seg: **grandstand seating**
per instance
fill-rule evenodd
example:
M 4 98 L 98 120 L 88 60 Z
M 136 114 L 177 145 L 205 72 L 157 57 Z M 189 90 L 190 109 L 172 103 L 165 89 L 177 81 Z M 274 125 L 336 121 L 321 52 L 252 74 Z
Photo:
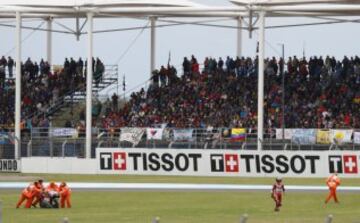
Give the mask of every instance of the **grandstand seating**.
M 189 61 L 186 57 L 183 63 L 183 76 L 177 77 L 175 68 L 170 66 L 154 72 L 151 86 L 146 90 L 142 89 L 132 94 L 127 104 L 118 111 L 109 109 L 102 121 L 104 128 L 129 126 L 138 127 L 144 127 L 156 124 L 165 123 L 170 127 L 184 128 L 189 127 L 243 127 L 256 130 L 257 122 L 257 59 L 245 58 L 228 58 L 224 60 L 220 59 L 206 58 L 204 62 L 204 68 L 200 73 L 197 59 L 193 56 Z M 313 57 L 308 60 L 292 57 L 284 64 L 280 58 L 279 62 L 274 58 L 266 60 L 265 67 L 265 129 L 281 128 L 282 104 L 281 100 L 282 92 L 281 84 L 282 80 L 281 70 L 285 65 L 285 124 L 287 128 L 360 128 L 360 116 L 357 115 L 360 108 L 360 61 L 359 57 L 349 58 L 345 56 L 341 63 L 334 58 Z
M 224 59 L 205 58 L 202 69 L 193 55 L 191 59 L 183 58 L 183 74 L 179 76 L 175 67 L 168 65 L 154 71 L 148 88 L 132 93 L 127 102 L 119 108 L 119 97 L 115 94 L 104 104 L 97 102 L 93 107 L 98 115 L 94 116 L 94 123 L 98 128 L 94 132 L 92 157 L 96 147 L 107 146 L 135 146 L 130 143 L 119 141 L 120 133 L 127 127 L 145 128 L 163 125 L 171 135 L 179 129 L 194 129 L 192 136 L 193 140 L 183 142 L 175 140 L 173 135 L 155 141 L 147 139 L 145 133 L 136 147 L 177 148 L 229 148 L 256 149 L 257 105 L 257 59 L 245 58 L 229 58 Z M 352 150 L 356 149 L 360 139 L 355 140 L 355 133 L 359 136 L 360 120 L 358 113 L 360 109 L 360 59 L 356 57 L 345 57 L 341 62 L 332 57 L 313 57 L 308 60 L 292 57 L 284 63 L 282 59 L 265 59 L 265 135 L 263 145 L 265 149 L 309 149 L 314 150 L 341 149 Z M 22 117 L 31 117 L 25 127 L 32 129 L 22 131 L 22 156 L 32 155 L 79 156 L 84 155 L 84 115 L 79 114 L 81 120 L 78 127 L 72 124 L 65 126 L 76 129 L 76 137 L 53 137 L 46 115 L 32 115 L 40 111 L 40 114 L 49 114 L 51 103 L 58 101 L 67 101 L 78 91 L 84 91 L 85 72 L 78 72 L 79 68 L 73 69 L 67 68 L 56 70 L 52 73 L 48 67 L 40 66 L 38 73 L 32 74 L 38 68 L 30 68 L 28 60 L 22 67 L 23 86 Z M 285 126 L 289 129 L 351 129 L 351 137 L 344 143 L 338 143 L 330 139 L 323 144 L 314 139 L 311 143 L 296 140 L 290 137 L 283 140 L 274 131 L 282 127 L 282 86 L 282 70 L 284 70 L 285 90 Z M 1 98 L 0 124 L 13 125 L 14 97 L 14 79 L 10 77 L 5 78 L 5 65 L 0 61 Z M 230 136 L 223 136 L 224 132 L 234 128 L 246 128 L 245 141 L 233 142 Z M 95 92 L 100 90 L 95 85 L 107 86 L 118 84 L 113 72 L 107 83 L 94 81 Z M 0 149 L 11 153 L 2 153 L 3 157 L 12 157 L 13 149 Z M 313 132 L 311 136 L 317 136 L 318 132 Z M 43 139 L 49 139 L 46 145 Z M 68 83 L 74 82 L 73 87 Z M 331 135 L 331 131 L 325 133 Z
M 29 58 L 21 67 L 22 79 L 22 118 L 23 128 L 42 127 L 48 127 L 49 123 L 48 116 L 55 115 L 63 108 L 77 102 L 84 100 L 86 87 L 86 61 L 84 69 L 84 63 L 81 58 L 77 61 L 71 58 L 70 60 L 66 59 L 63 66 L 53 66 L 53 71 L 47 62 L 43 60 L 38 64 Z M 3 57 L 0 60 L 0 94 L 1 92 L 0 103 L 2 108 L 0 120 L 0 126 L 7 127 L 11 127 L 14 122 L 14 105 L 15 83 L 13 76 L 13 72 L 14 66 L 11 57 L 7 58 Z M 117 66 L 106 67 L 98 58 L 93 60 L 94 77 L 93 86 L 93 92 L 96 93 L 113 84 L 117 84 Z

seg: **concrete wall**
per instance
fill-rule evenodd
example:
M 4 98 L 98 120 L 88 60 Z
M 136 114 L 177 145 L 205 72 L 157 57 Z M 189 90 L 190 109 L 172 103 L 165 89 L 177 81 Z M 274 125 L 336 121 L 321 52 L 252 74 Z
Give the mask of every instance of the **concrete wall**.
M 39 157 L 32 157 L 28 158 L 21 158 L 21 173 L 51 173 L 74 174 L 96 174 L 97 172 L 98 163 L 96 159 L 89 159 L 67 158 L 61 158 Z

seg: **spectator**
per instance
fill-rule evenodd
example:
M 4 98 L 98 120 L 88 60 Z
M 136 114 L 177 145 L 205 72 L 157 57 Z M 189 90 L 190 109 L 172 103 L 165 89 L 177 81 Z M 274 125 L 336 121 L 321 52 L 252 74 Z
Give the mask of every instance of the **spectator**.
M 227 57 L 225 64 L 226 70 L 221 69 L 223 63 L 221 58 L 217 61 L 211 57 L 205 58 L 203 71 L 197 75 L 196 58 L 192 55 L 190 62 L 185 56 L 183 63 L 184 74 L 174 83 L 169 72 L 169 84 L 158 86 L 159 72 L 153 72 L 153 80 L 157 87 L 151 87 L 146 91 L 134 92 L 125 106 L 117 113 L 110 113 L 102 119 L 117 120 L 110 123 L 111 127 L 134 126 L 141 127 L 153 125 L 157 123 L 165 123 L 173 127 L 244 127 L 256 129 L 257 125 L 257 59 L 245 58 L 234 58 Z M 335 65 L 331 56 L 324 60 L 320 57 L 312 57 L 308 62 L 304 57 L 300 60 L 296 57 L 290 57 L 286 62 L 281 58 L 277 60 L 273 58 L 265 60 L 265 101 L 264 106 L 265 114 L 265 129 L 281 127 L 282 113 L 281 99 L 282 95 L 282 78 L 279 71 L 284 69 L 285 63 L 288 68 L 284 70 L 285 84 L 285 122 L 287 128 L 344 128 L 348 127 L 359 128 L 359 120 L 355 118 L 360 106 L 359 100 L 355 100 L 356 95 L 360 95 L 360 70 L 355 66 L 360 66 L 360 59 L 356 57 L 350 59 L 346 57 Z M 332 76 L 333 69 L 337 75 Z M 346 72 L 342 69 L 346 66 Z
M 14 61 L 9 55 L 8 59 L 8 63 L 7 64 L 8 68 L 8 72 L 9 78 L 13 78 L 13 73 Z
M 96 85 L 97 86 L 98 86 L 102 79 L 105 69 L 105 68 L 102 62 L 98 57 L 96 60 L 96 66 L 94 74 L 94 78 Z
M 116 93 L 114 93 L 112 97 L 112 107 L 113 111 L 117 112 L 118 108 L 118 97 Z
M 51 72 L 49 63 L 41 59 L 39 65 L 28 58 L 24 64 L 21 64 L 22 97 L 22 122 L 28 127 L 47 127 L 50 125 L 50 121 L 46 117 L 46 115 L 39 118 L 35 115 L 42 114 L 46 114 L 49 112 L 49 108 L 57 102 L 61 96 L 68 94 L 72 87 L 79 88 L 79 86 L 84 86 L 85 79 L 76 77 L 74 82 L 74 86 L 69 84 L 69 75 L 64 69 Z M 2 109 L 0 111 L 0 125 L 11 127 L 14 123 L 15 99 L 15 83 L 12 77 L 12 73 L 14 62 L 11 57 L 8 57 L 7 64 L 9 72 L 9 79 L 6 79 L 5 73 L 6 67 L 4 66 L 0 66 L 0 105 Z M 67 66 L 67 61 L 63 64 Z

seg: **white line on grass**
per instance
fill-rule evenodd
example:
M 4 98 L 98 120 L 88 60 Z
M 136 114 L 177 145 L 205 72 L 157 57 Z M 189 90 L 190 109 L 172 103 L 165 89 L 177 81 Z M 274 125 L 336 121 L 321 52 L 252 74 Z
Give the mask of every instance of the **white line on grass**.
M 184 191 L 205 190 L 209 191 L 213 190 L 232 191 L 270 191 L 272 187 L 271 185 L 250 185 L 228 184 L 192 184 L 170 183 L 83 183 L 72 182 L 68 183 L 70 188 L 80 190 L 161 190 L 179 190 Z M 316 186 L 294 185 L 286 185 L 286 191 L 310 192 L 313 191 L 328 191 L 328 187 L 324 186 Z M 20 189 L 24 188 L 30 184 L 22 182 L 0 182 L 0 189 Z M 346 186 L 340 186 L 337 191 L 352 192 L 360 192 L 360 187 Z

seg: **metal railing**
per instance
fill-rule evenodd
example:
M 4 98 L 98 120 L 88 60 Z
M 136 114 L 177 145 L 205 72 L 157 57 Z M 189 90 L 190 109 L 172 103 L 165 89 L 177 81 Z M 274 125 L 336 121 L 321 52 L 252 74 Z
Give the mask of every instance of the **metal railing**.
M 246 223 L 248 222 L 248 218 L 249 218 L 248 214 L 243 214 L 240 218 L 239 222 L 242 223 Z M 333 222 L 333 215 L 330 214 L 326 216 L 324 220 L 325 223 L 329 223 Z M 65 217 L 63 218 L 62 218 L 60 222 L 63 223 L 70 223 L 69 218 Z M 160 223 L 160 217 L 157 217 L 153 218 L 151 222 L 154 223 Z M 1 223 L 1 219 L 0 218 L 0 223 Z M 1 218 L 1 214 L 0 216 Z
M 80 85 L 73 89 L 71 89 L 58 98 L 53 104 L 49 104 L 46 111 L 38 111 L 34 113 L 27 115 L 26 120 L 35 116 L 39 117 L 43 115 L 52 115 L 60 109 L 67 106 L 72 103 L 75 103 L 80 101 L 85 100 L 85 96 L 86 86 L 84 82 L 84 85 Z M 118 65 L 105 65 L 105 69 L 104 73 L 98 83 L 96 83 L 96 80 L 93 80 L 93 93 L 98 93 L 106 89 L 113 84 L 118 84 Z
M 257 137 L 256 133 L 247 133 L 243 139 L 236 141 L 232 139 L 230 135 L 224 135 L 224 128 L 212 129 L 213 130 L 201 129 L 193 129 L 191 139 L 187 140 L 177 140 L 172 133 L 178 129 L 170 128 L 166 128 L 162 138 L 158 140 L 150 139 L 149 140 L 145 132 L 141 137 L 138 143 L 133 143 L 126 141 L 120 141 L 121 129 L 107 129 L 93 128 L 93 139 L 92 144 L 91 157 L 95 158 L 96 148 L 114 147 L 117 148 L 147 148 L 151 149 L 155 148 L 176 149 L 218 149 L 241 150 L 257 150 Z M 18 153 L 23 157 L 39 156 L 60 157 L 84 157 L 85 153 L 85 131 L 72 129 L 71 133 L 57 135 L 53 131 L 60 128 L 34 128 L 23 132 L 21 144 L 21 151 Z M 316 151 L 339 150 L 360 150 L 360 145 L 355 144 L 355 142 L 339 144 L 330 143 L 328 144 L 308 144 L 306 145 L 298 144 L 291 140 L 287 139 L 276 139 L 275 133 L 265 134 L 262 143 L 263 150 L 312 150 Z M 0 144 L 0 158 L 5 159 L 10 159 L 14 157 L 14 144 Z

